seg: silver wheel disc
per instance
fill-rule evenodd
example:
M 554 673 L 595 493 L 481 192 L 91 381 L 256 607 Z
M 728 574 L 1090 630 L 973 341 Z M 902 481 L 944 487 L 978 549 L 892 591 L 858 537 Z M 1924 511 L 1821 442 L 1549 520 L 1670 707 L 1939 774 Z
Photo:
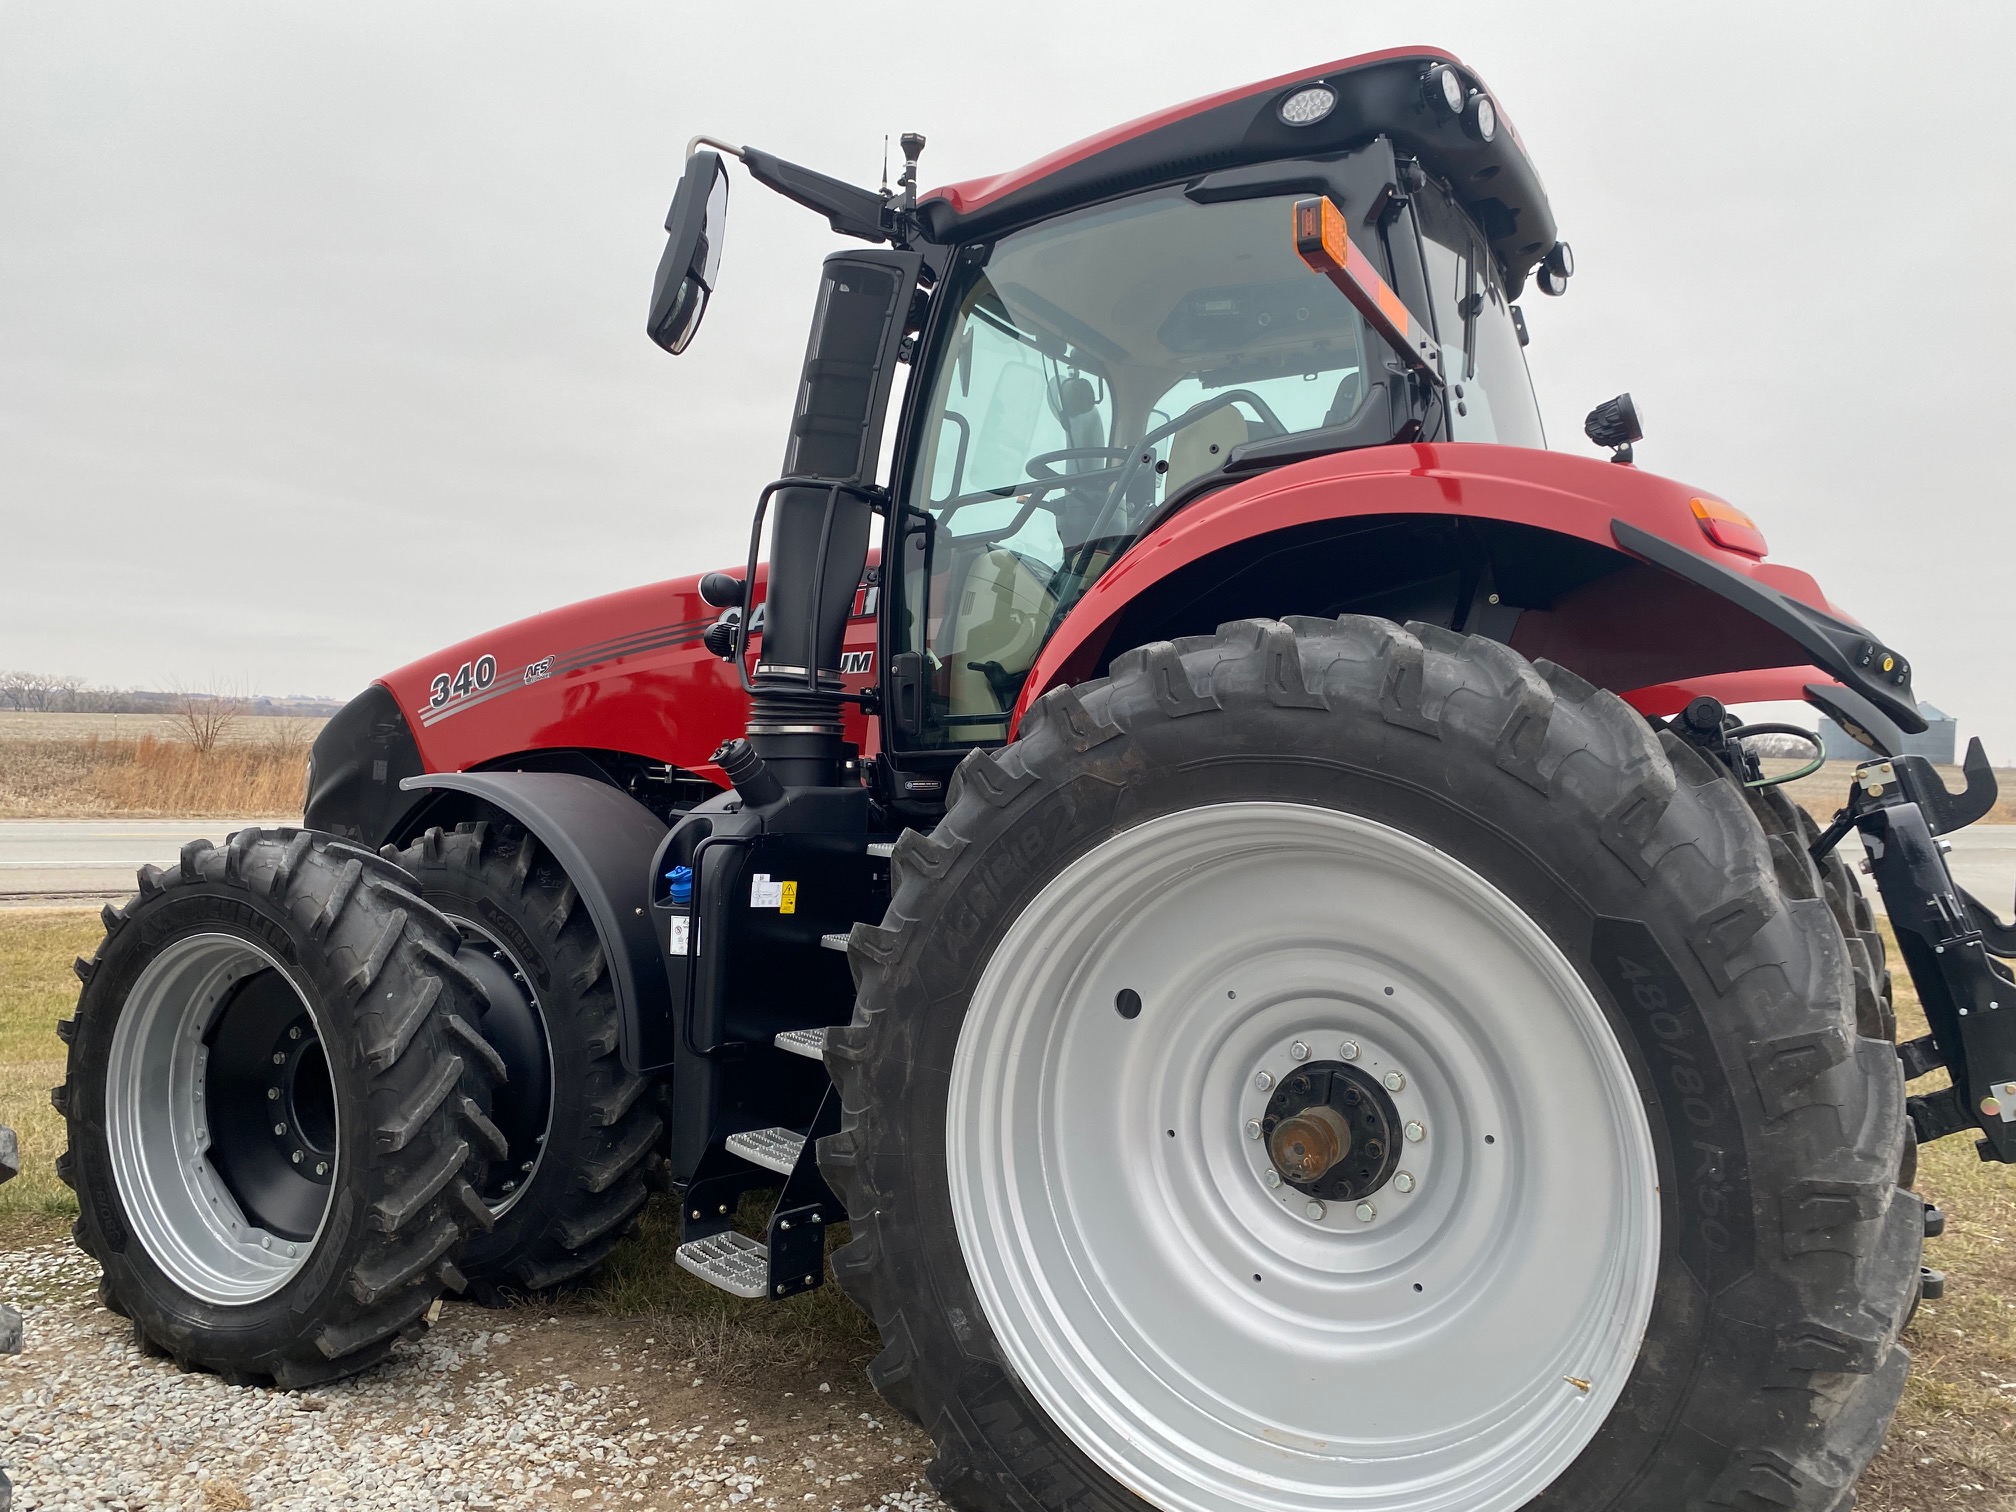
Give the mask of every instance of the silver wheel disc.
M 947 1115 L 948 1168 L 957 1235 L 984 1311 L 1012 1369 L 1071 1439 L 1119 1482 L 1158 1507 L 1196 1512 L 1507 1512 L 1541 1492 L 1591 1441 L 1623 1389 L 1649 1318 L 1659 1255 L 1656 1158 L 1634 1078 L 1596 1000 L 1546 933 L 1486 879 L 1425 842 L 1367 819 L 1301 804 L 1238 802 L 1153 819 L 1106 842 L 1061 872 L 1018 917 L 981 976 L 956 1046 Z M 1274 1087 L 1315 1061 L 1347 1063 L 1385 1087 L 1404 1134 L 1395 1167 L 1363 1201 L 1320 1203 L 1280 1179 L 1256 1130 Z M 1136 1016 L 1115 1009 L 1123 993 L 1139 994 Z
M 273 1295 L 302 1269 L 319 1237 L 340 1148 L 340 1117 L 324 1061 L 311 1061 L 301 1073 L 312 1084 L 304 1088 L 329 1119 L 326 1151 L 319 1155 L 288 1136 L 292 1087 L 283 1100 L 276 1085 L 270 1105 L 252 1103 L 229 1116 L 258 1119 L 261 1136 L 270 1127 L 276 1137 L 275 1163 L 299 1154 L 326 1167 L 314 1174 L 323 1191 L 307 1232 L 276 1232 L 249 1214 L 215 1157 L 211 1087 L 212 1027 L 237 990 L 269 971 L 312 1030 L 274 1058 L 320 1055 L 320 1027 L 308 996 L 274 957 L 243 937 L 221 934 L 190 935 L 172 942 L 142 970 L 115 1025 L 107 1063 L 106 1130 L 113 1175 L 131 1227 L 151 1260 L 184 1291 L 216 1305 L 245 1305 Z M 297 1202 L 314 1194 L 292 1190 Z

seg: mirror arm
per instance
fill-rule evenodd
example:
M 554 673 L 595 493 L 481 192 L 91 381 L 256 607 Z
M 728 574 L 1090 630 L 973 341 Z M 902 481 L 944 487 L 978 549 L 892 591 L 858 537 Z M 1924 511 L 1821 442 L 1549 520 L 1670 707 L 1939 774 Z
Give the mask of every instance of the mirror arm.
M 755 180 L 795 201 L 824 215 L 835 232 L 876 243 L 890 240 L 885 220 L 886 203 L 881 195 L 791 163 L 751 146 L 735 152 Z
M 691 139 L 686 150 L 686 157 L 690 159 L 700 148 L 707 147 L 734 158 L 739 161 L 743 160 L 744 152 L 742 148 L 714 137 L 702 134 Z

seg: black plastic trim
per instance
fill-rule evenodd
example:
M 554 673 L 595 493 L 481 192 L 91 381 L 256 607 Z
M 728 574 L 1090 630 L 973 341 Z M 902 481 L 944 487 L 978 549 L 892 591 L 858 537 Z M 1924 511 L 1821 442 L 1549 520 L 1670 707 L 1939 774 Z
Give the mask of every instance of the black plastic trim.
M 1876 661 L 1891 653 L 1860 627 L 1799 602 L 1778 591 L 1621 519 L 1612 519 L 1612 536 L 1620 548 L 1722 597 L 1786 636 L 1811 655 L 1813 662 L 1876 706 L 1905 733 L 1920 733 L 1928 727 L 1910 690 L 1909 663 L 1898 657 L 1899 681 L 1886 682 L 1862 665 L 1865 659 Z
M 401 823 L 425 798 L 402 789 L 403 782 L 425 770 L 411 729 L 389 688 L 375 683 L 344 706 L 323 728 L 311 748 L 304 814 L 307 827 L 373 847 L 391 840 Z

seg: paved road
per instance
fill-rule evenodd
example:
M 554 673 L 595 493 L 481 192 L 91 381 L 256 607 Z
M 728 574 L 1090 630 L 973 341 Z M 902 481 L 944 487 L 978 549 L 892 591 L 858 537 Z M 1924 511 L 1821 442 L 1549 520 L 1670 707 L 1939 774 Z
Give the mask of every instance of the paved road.
M 91 903 L 132 893 L 137 869 L 144 863 L 167 864 L 175 860 L 184 842 L 200 836 L 220 844 L 229 833 L 255 820 L 0 820 L 0 904 L 67 902 Z
M 137 868 L 147 862 L 165 865 L 175 860 L 183 843 L 199 835 L 218 843 L 249 820 L 0 820 L 0 905 L 73 901 L 90 903 L 131 893 Z M 1953 868 L 1960 883 L 2007 918 L 2016 894 L 2016 825 L 1977 825 L 1954 836 Z

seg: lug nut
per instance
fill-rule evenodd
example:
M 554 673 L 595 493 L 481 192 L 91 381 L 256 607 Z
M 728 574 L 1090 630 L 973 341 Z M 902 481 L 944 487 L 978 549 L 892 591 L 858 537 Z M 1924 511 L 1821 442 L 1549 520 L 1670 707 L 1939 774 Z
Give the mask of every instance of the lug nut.
M 1312 1220 L 1320 1221 L 1324 1218 L 1326 1211 L 1325 1206 L 1321 1201 L 1312 1200 L 1305 1205 L 1305 1215 Z
M 276 1087 L 268 1088 L 267 1096 L 270 1101 L 278 1101 L 281 1095 L 280 1089 Z
M 1409 1172 L 1403 1170 L 1397 1173 L 1394 1179 L 1395 1189 L 1403 1193 L 1412 1193 L 1416 1187 L 1415 1177 Z
M 1245 1126 L 1246 1138 L 1257 1140 L 1261 1137 L 1262 1129 L 1258 1120 L 1249 1120 Z
M 289 1029 L 289 1038 L 296 1041 L 300 1040 L 301 1036 L 301 1032 L 300 1027 L 296 1026 Z
M 304 1157 L 302 1152 L 297 1150 L 291 1153 L 291 1162 L 297 1165 L 303 1162 Z
M 1424 1124 L 1418 1121 L 1410 1121 L 1404 1125 L 1404 1136 L 1410 1142 L 1419 1142 L 1424 1139 L 1427 1131 Z
M 1263 1171 L 1261 1179 L 1264 1185 L 1271 1189 L 1276 1188 L 1280 1185 L 1281 1179 L 1279 1172 L 1270 1167 Z
M 1382 1079 L 1384 1087 L 1390 1092 L 1397 1092 L 1403 1090 L 1406 1085 L 1406 1079 L 1400 1071 L 1394 1070 L 1386 1073 Z
M 1308 1059 L 1311 1052 L 1307 1044 L 1298 1040 L 1291 1045 L 1289 1052 L 1292 1059 L 1298 1062 Z
M 1354 1041 L 1345 1039 L 1340 1046 L 1340 1057 L 1347 1062 L 1358 1060 L 1360 1053 L 1360 1046 Z
M 285 1063 L 285 1056 L 284 1052 L 275 1052 L 272 1056 L 273 1064 L 280 1065 Z
M 328 1166 L 326 1162 L 318 1162 L 315 1167 L 315 1174 L 318 1176 L 326 1176 L 328 1172 Z
M 1272 1073 L 1262 1069 L 1255 1077 L 1255 1084 L 1258 1089 L 1264 1092 L 1269 1090 L 1273 1087 L 1275 1079 Z
M 1368 1223 L 1373 1221 L 1377 1215 L 1376 1207 L 1369 1200 L 1357 1204 L 1354 1210 L 1355 1215 L 1359 1221 Z
M 276 1123 L 273 1127 L 273 1131 L 276 1136 L 284 1136 L 287 1130 L 285 1123 Z

